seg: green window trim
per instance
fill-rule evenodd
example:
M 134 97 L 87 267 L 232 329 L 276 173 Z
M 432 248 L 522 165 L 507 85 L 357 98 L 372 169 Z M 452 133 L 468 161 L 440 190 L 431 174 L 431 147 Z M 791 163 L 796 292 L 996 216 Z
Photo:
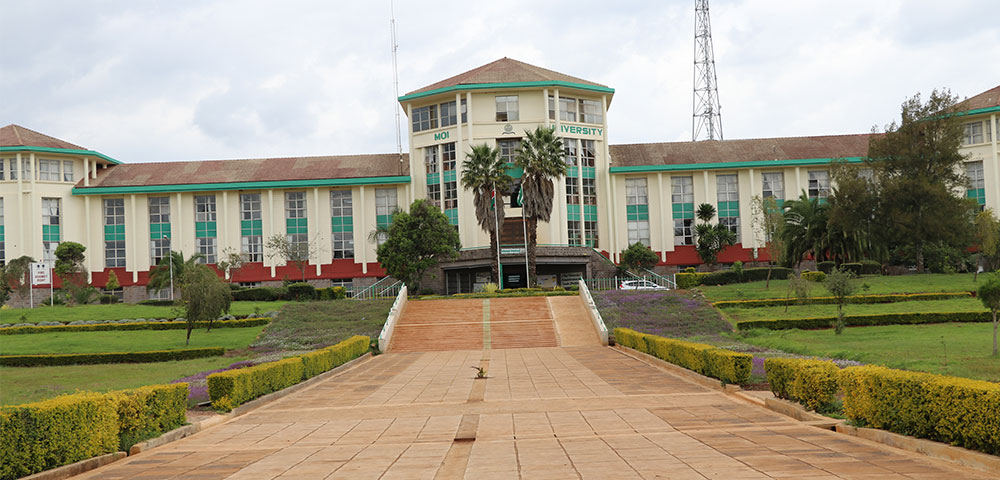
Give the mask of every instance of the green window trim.
M 443 173 L 444 177 L 444 182 L 449 182 L 456 181 L 457 177 L 457 174 L 455 170 L 448 170 Z
M 626 207 L 627 221 L 643 221 L 649 219 L 649 210 L 648 205 L 644 204 L 639 205 L 627 205 Z
M 979 205 L 985 205 L 985 188 L 981 188 L 977 189 L 967 189 L 967 197 L 970 198 L 975 199 Z
M 217 226 L 215 221 L 211 221 L 207 222 L 195 222 L 195 234 L 196 238 L 212 238 L 217 237 Z
M 591 179 L 595 179 L 596 177 L 596 168 L 594 167 L 582 167 L 583 173 L 583 178 Z
M 458 209 L 446 209 L 444 212 L 449 221 L 450 225 L 458 225 Z
M 95 156 L 115 165 L 123 163 L 122 162 L 95 151 L 80 149 L 69 149 L 49 147 L 19 146 L 1 146 L 0 153 L 7 152 L 26 152 L 49 153 L 74 155 Z
M 332 226 L 331 231 L 334 233 L 344 233 L 353 232 L 353 216 L 335 216 L 331 218 L 331 222 Z
M 595 222 L 598 220 L 598 216 L 597 207 L 593 205 L 584 205 L 584 221 L 591 221 Z
M 376 215 L 376 225 L 379 227 L 388 227 L 392 222 L 392 215 Z
M 674 203 L 673 206 L 673 219 L 694 219 L 694 203 Z
M 427 174 L 427 184 L 431 185 L 432 184 L 436 184 L 440 183 L 440 173 L 436 172 L 435 173 Z
M 739 217 L 739 201 L 726 201 L 724 202 L 719 202 L 718 207 L 718 218 L 724 218 Z
M 410 183 L 410 176 L 388 176 L 384 177 L 372 177 L 325 179 L 291 180 L 260 181 L 246 182 L 225 182 L 190 184 L 160 185 L 144 185 L 113 187 L 73 187 L 72 195 L 104 195 L 140 193 L 170 193 L 193 192 L 208 192 L 228 190 L 258 190 L 337 186 L 386 185 L 406 184 Z
M 150 240 L 159 240 L 166 236 L 169 240 L 171 237 L 171 223 L 151 223 L 150 226 Z
M 308 218 L 287 218 L 286 221 L 286 233 L 290 235 L 293 234 L 308 234 Z
M 60 225 L 42 225 L 42 242 L 61 242 Z
M 262 220 L 241 220 L 241 236 L 245 237 L 252 236 L 262 236 Z
M 105 241 L 125 241 L 125 225 L 104 225 L 104 237 Z

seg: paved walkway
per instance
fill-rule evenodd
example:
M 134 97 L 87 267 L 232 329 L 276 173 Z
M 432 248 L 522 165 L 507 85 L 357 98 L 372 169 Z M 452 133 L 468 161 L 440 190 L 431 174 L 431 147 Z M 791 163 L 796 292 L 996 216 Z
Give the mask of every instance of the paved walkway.
M 391 353 L 375 357 L 338 376 L 188 438 L 147 451 L 79 477 L 119 479 L 271 479 L 433 479 L 438 478 L 501 479 L 637 479 L 641 478 L 702 479 L 936 479 L 992 478 L 982 473 L 806 425 L 690 382 L 605 346 Z M 486 365 L 489 379 L 474 381 L 472 365 Z

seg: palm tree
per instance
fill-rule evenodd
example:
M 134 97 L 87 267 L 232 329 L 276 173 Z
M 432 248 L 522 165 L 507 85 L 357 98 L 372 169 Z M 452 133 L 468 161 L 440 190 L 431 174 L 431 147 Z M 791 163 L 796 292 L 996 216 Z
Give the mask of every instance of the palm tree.
M 831 242 L 828 233 L 827 208 L 826 204 L 821 204 L 818 198 L 810 198 L 804 190 L 797 200 L 789 200 L 784 203 L 785 228 L 782 233 L 783 239 L 786 245 L 786 261 L 791 264 L 798 265 L 806 254 L 811 252 L 818 261 L 822 261 Z
M 736 234 L 730 230 L 728 226 L 721 223 L 714 224 L 708 223 L 716 216 L 716 209 L 713 205 L 706 203 L 701 203 L 696 211 L 696 216 L 702 223 L 695 226 L 695 232 L 697 239 L 696 251 L 704 263 L 711 267 L 717 263 L 718 254 L 728 246 L 733 245 L 736 241 Z
M 500 275 L 499 268 L 499 260 L 496 256 L 498 242 L 505 216 L 504 207 L 504 202 L 498 198 L 492 202 L 495 192 L 507 192 L 513 180 L 507 172 L 507 165 L 499 158 L 499 150 L 484 144 L 474 146 L 463 163 L 462 187 L 473 191 L 476 218 L 481 228 L 490 235 L 491 269 L 491 275 L 492 281 L 499 284 Z
M 181 288 L 185 272 L 193 270 L 200 260 L 204 258 L 203 254 L 197 253 L 185 260 L 182 252 L 171 251 L 168 257 L 160 259 L 158 265 L 150 270 L 150 276 L 146 288 L 148 290 L 161 290 L 171 288 L 171 278 L 173 278 L 174 288 Z
M 529 261 L 528 271 L 529 287 L 533 281 L 537 284 L 536 265 L 537 225 L 539 220 L 549 222 L 555 196 L 553 179 L 565 175 L 567 168 L 564 159 L 565 154 L 561 140 L 554 133 L 555 129 L 538 126 L 534 132 L 525 131 L 525 137 L 516 153 L 515 165 L 523 169 L 523 173 L 521 186 L 523 197 L 522 209 L 528 237 L 526 241 Z

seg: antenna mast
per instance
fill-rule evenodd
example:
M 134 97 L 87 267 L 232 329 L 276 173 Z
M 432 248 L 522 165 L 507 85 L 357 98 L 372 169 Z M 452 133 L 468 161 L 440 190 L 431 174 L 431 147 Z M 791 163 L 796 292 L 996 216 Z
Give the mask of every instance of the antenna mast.
M 692 135 L 692 142 L 700 139 L 715 140 L 723 140 L 722 124 L 712 39 L 708 0 L 695 0 L 695 12 L 694 77 Z
M 398 48 L 394 15 L 394 10 L 393 1 L 390 0 L 390 10 L 391 14 L 390 21 L 391 46 L 394 90 L 395 95 L 393 101 L 395 116 L 395 120 L 397 148 L 397 152 L 401 171 L 403 162 L 401 141 L 400 120 L 400 107 L 398 101 L 399 96 L 397 58 L 397 52 Z

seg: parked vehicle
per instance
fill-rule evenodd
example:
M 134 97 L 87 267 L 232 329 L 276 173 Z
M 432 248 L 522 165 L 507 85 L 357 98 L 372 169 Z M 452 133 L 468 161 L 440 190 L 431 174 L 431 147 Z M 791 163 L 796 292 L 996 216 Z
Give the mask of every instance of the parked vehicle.
M 668 288 L 657 284 L 651 281 L 643 280 L 626 280 L 621 283 L 619 287 L 622 290 L 669 290 Z

